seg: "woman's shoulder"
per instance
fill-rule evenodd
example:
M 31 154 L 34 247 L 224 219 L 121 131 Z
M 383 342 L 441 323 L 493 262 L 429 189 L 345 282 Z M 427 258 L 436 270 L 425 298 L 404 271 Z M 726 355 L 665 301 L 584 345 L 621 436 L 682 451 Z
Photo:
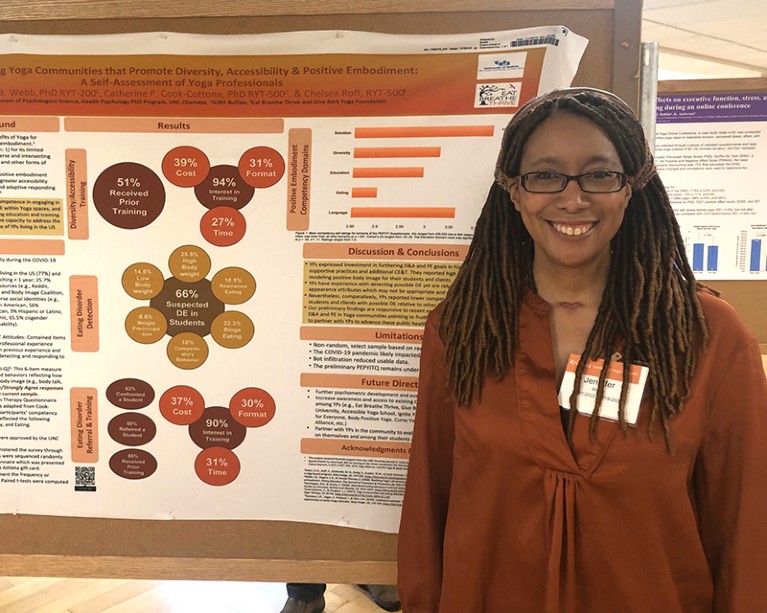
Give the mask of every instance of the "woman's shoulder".
M 443 299 L 430 310 L 427 316 L 427 320 L 439 321 L 444 310 L 445 309 L 446 301 L 447 300 Z
M 435 306 L 432 310 L 428 312 L 425 322 L 425 334 L 433 334 L 439 338 L 441 329 L 441 320 L 443 315 L 445 304 L 444 300 Z
M 727 302 L 725 298 L 706 287 L 703 287 L 696 292 L 704 315 L 709 337 L 709 343 L 733 343 L 742 347 L 756 340 L 753 333 L 746 325 L 733 306 Z

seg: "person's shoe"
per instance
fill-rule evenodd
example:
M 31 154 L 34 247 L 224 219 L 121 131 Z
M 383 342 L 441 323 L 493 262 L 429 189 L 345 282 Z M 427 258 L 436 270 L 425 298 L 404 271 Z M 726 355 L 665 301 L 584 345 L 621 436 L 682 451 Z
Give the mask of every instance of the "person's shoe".
M 368 593 L 373 602 L 381 608 L 389 612 L 398 611 L 402 608 L 395 585 L 360 584 L 359 587 Z
M 309 602 L 303 601 L 289 597 L 286 602 L 281 612 L 282 613 L 323 613 L 325 606 L 325 600 L 323 594 Z

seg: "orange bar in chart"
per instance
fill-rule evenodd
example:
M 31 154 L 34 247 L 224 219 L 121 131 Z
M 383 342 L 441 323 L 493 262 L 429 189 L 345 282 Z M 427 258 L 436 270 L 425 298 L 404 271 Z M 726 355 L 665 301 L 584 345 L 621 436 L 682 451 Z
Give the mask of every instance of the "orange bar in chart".
M 71 453 L 72 461 L 76 463 L 96 463 L 98 459 L 98 390 L 94 388 L 70 388 L 70 419 Z
M 424 178 L 424 167 L 380 167 L 378 168 L 353 168 L 353 178 Z
M 354 198 L 376 198 L 378 192 L 377 188 L 373 187 L 356 187 L 352 188 L 351 197 Z
M 354 158 L 402 158 L 425 157 L 440 157 L 441 153 L 441 147 L 362 147 L 354 149 Z
M 66 192 L 66 205 L 68 237 L 74 240 L 85 240 L 89 238 L 88 197 L 87 170 L 87 155 L 85 149 L 65 149 L 65 171 L 69 186 Z
M 351 207 L 351 217 L 364 218 L 455 218 L 455 207 Z
M 355 128 L 354 138 L 417 138 L 440 137 L 494 137 L 495 127 L 491 125 L 478 125 L 476 126 L 423 126 L 401 127 L 369 127 Z

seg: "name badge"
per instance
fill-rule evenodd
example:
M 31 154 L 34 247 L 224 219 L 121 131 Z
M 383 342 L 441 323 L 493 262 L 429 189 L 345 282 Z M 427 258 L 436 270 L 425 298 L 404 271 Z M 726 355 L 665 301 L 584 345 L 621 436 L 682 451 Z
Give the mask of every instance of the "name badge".
M 612 361 L 607 372 L 604 387 L 604 393 L 599 410 L 599 417 L 618 422 L 618 408 L 622 384 L 624 363 Z M 577 400 L 577 409 L 580 414 L 591 415 L 594 411 L 599 378 L 604 362 L 601 358 L 600 360 L 588 360 L 583 372 L 580 390 Z M 632 365 L 629 372 L 629 385 L 624 412 L 626 424 L 636 425 L 640 405 L 649 370 L 647 366 Z M 561 408 L 570 409 L 570 397 L 574 388 L 576 366 L 580 358 L 577 354 L 570 354 L 558 395 Z

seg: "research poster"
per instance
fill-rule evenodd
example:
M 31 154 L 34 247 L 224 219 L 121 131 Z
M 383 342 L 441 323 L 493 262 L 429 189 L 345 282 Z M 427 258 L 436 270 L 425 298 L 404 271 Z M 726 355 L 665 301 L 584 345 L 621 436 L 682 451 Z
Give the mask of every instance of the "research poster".
M 688 258 L 697 277 L 701 279 L 724 280 L 767 279 L 767 196 L 763 187 L 764 175 L 767 164 L 767 93 L 745 91 L 666 94 L 658 96 L 655 151 L 656 162 L 676 214 L 685 243 Z
M 587 41 L 562 26 L 444 36 L 400 36 L 340 31 L 221 36 L 154 33 L 82 37 L 2 35 L 0 48 L 0 512 L 145 519 L 271 519 L 323 523 L 393 532 L 397 530 L 417 391 L 419 346 L 426 313 L 441 300 L 465 254 L 475 221 L 493 178 L 494 159 L 505 124 L 521 104 L 540 92 L 571 83 Z

